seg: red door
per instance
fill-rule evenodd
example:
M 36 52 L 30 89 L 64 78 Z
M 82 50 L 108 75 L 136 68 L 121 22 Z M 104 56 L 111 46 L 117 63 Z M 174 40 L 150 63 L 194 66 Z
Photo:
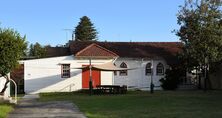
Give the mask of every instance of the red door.
M 82 88 L 89 88 L 89 81 L 90 73 L 89 69 L 83 69 L 82 72 Z M 98 70 L 92 70 L 92 80 L 93 88 L 97 87 L 96 86 L 101 84 L 100 75 L 100 71 Z

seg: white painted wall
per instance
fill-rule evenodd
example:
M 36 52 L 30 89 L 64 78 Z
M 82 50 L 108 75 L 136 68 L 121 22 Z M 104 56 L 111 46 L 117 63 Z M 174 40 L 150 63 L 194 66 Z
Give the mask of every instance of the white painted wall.
M 140 59 L 126 58 L 118 58 L 115 62 L 116 66 L 118 66 L 119 67 L 122 62 L 124 62 L 126 63 L 128 68 L 136 68 L 134 67 L 138 68 L 133 70 L 128 70 L 128 75 L 126 76 L 120 76 L 118 71 L 116 76 L 114 76 L 114 84 L 117 85 L 127 85 L 129 89 L 130 88 L 135 88 L 143 90 L 150 90 L 151 75 L 145 75 L 145 68 L 147 63 L 151 62 L 151 60 Z M 156 72 L 156 68 L 157 64 L 161 62 L 164 66 L 165 71 L 168 67 L 169 67 L 163 59 L 156 59 L 154 60 L 153 61 L 153 77 L 152 75 L 154 85 L 155 85 L 154 89 L 157 90 L 161 90 L 160 84 L 159 80 L 165 76 L 163 75 L 157 75 Z
M 82 89 L 82 70 L 80 69 L 75 69 L 78 67 L 82 67 L 82 65 L 89 65 L 89 60 L 78 60 L 76 59 L 72 56 L 61 56 L 63 57 L 58 57 L 48 58 L 29 60 L 23 61 L 24 63 L 24 71 L 25 89 L 25 93 L 29 93 L 52 92 L 73 91 L 77 90 Z M 61 65 L 59 64 L 70 64 L 71 70 L 71 77 L 69 78 L 61 78 Z M 102 70 L 101 75 L 101 84 L 112 84 L 113 79 L 112 81 L 113 75 L 112 77 L 112 72 L 103 72 Z M 112 60 L 92 60 L 92 64 L 95 65 L 103 64 Z
M 82 65 L 89 65 L 89 60 L 86 59 L 84 60 L 75 59 L 73 56 L 63 56 L 61 57 L 46 58 L 40 59 L 28 60 L 24 61 L 24 66 L 25 92 L 28 93 L 51 92 L 74 91 L 82 89 L 82 69 L 75 69 L 78 67 L 82 67 Z M 117 72 L 117 76 L 114 76 L 112 71 L 101 71 L 101 85 L 126 85 L 130 88 L 137 88 L 143 90 L 149 90 L 150 86 L 151 76 L 145 75 L 145 67 L 148 62 L 151 62 L 151 60 L 138 59 L 128 58 L 119 58 L 115 61 L 115 65 L 119 67 L 122 62 L 125 62 L 129 68 L 138 68 L 133 70 L 128 70 L 128 76 L 119 76 L 119 72 Z M 168 68 L 166 62 L 162 59 L 157 59 L 153 60 L 153 68 L 154 72 L 153 76 L 153 80 L 155 87 L 154 89 L 161 89 L 159 80 L 165 76 L 163 75 L 156 75 L 156 65 L 160 62 L 164 65 L 164 69 Z M 61 64 L 71 64 L 71 78 L 61 78 Z M 113 60 L 106 59 L 102 60 L 92 60 L 92 64 L 95 65 L 103 64 Z
M 101 80 L 101 85 L 113 85 L 114 84 L 113 81 L 113 72 L 111 71 L 102 71 L 101 74 L 102 79 Z

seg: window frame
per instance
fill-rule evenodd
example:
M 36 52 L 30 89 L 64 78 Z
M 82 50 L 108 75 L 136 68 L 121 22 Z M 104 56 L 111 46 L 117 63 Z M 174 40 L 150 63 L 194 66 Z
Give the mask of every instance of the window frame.
M 119 76 L 127 76 L 128 75 L 128 71 L 126 70 L 122 70 L 120 71 L 119 72 Z M 120 68 L 127 68 L 127 64 L 124 62 L 123 61 L 120 65 Z
M 150 62 L 146 64 L 145 69 L 145 75 L 147 76 L 152 75 L 152 62 L 151 64 Z
M 70 78 L 71 73 L 70 70 L 70 64 L 61 64 L 61 78 Z M 66 66 L 67 66 L 67 67 L 66 68 Z
M 156 67 L 156 75 L 164 75 L 164 65 L 162 63 L 158 63 Z M 161 73 L 160 71 L 161 69 Z

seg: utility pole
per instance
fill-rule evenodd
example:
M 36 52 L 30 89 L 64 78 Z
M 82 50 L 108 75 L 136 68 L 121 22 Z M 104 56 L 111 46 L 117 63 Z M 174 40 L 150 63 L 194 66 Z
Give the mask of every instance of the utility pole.
M 153 60 L 151 60 L 151 78 L 150 89 L 150 93 L 153 94 L 154 90 L 153 77 Z
M 62 30 L 66 31 L 66 40 L 68 41 L 69 40 L 68 37 L 69 32 L 73 33 L 72 34 L 72 38 L 71 36 L 72 40 L 71 38 L 72 42 L 74 39 L 74 35 L 73 31 L 75 30 L 71 29 L 64 29 Z
M 93 89 L 92 80 L 92 69 L 91 58 L 90 56 L 89 63 L 90 64 L 89 67 L 90 74 L 89 79 L 89 89 L 90 97 L 93 93 Z

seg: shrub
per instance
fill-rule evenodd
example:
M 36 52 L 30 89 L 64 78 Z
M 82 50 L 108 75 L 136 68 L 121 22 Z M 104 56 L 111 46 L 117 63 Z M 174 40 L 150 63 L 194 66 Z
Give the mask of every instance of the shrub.
M 179 68 L 172 68 L 171 70 L 169 69 L 166 70 L 165 74 L 165 78 L 160 79 L 161 85 L 161 87 L 165 90 L 175 90 L 177 88 L 180 81 L 180 78 L 183 77 L 184 73 L 185 73 L 183 69 Z

